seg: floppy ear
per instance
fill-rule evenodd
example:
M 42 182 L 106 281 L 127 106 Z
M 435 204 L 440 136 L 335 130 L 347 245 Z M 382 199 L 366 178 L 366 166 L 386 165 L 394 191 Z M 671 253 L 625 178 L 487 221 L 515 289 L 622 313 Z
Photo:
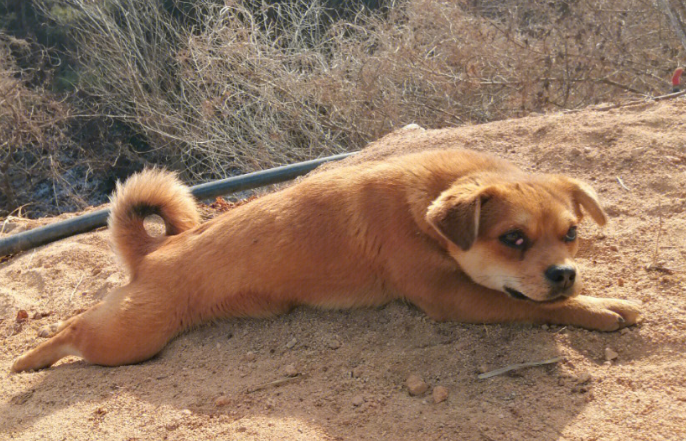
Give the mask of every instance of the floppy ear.
M 586 212 L 591 216 L 598 225 L 603 226 L 607 223 L 607 217 L 600 205 L 599 199 L 597 194 L 591 186 L 581 181 L 572 178 L 562 177 L 563 181 L 567 184 L 577 211 L 580 211 L 579 207 L 583 207 Z
M 482 204 L 490 197 L 484 187 L 472 183 L 451 188 L 443 192 L 429 207 L 425 218 L 431 226 L 443 237 L 466 251 L 472 246 L 478 236 L 479 228 L 479 222 Z

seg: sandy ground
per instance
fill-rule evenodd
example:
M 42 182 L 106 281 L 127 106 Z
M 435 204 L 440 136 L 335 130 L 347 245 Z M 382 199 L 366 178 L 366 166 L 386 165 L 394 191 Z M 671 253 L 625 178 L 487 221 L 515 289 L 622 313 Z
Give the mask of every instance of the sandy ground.
M 113 287 L 125 283 L 125 277 L 110 253 L 106 230 L 79 236 L 15 256 L 0 265 L 0 439 L 81 440 L 215 439 L 248 440 L 686 440 L 686 104 L 683 100 L 603 111 L 590 109 L 579 113 L 547 115 L 439 131 L 415 131 L 413 137 L 394 137 L 389 148 L 373 145 L 348 163 L 421 148 L 430 137 L 447 148 L 464 147 L 493 152 L 533 171 L 561 172 L 587 180 L 598 190 L 612 223 L 602 231 L 590 222 L 583 223 L 579 260 L 586 280 L 585 294 L 642 300 L 644 314 L 640 325 L 614 333 L 599 333 L 568 327 L 434 323 L 409 305 L 394 303 L 378 310 L 320 311 L 303 308 L 272 320 L 227 320 L 203 326 L 172 341 L 157 358 L 138 365 L 113 368 L 94 367 L 72 357 L 37 373 L 9 374 L 11 360 L 39 342 L 38 328 L 96 303 Z M 558 357 L 560 362 L 479 381 L 478 373 L 517 363 Z M 412 397 L 404 383 L 411 374 L 418 374 L 430 387 L 426 394 Z M 19 229 L 47 222 L 10 219 L 4 226 Z M 433 393 L 444 387 L 449 396 L 436 404 Z M 23 309 L 29 317 L 19 324 L 16 316 Z

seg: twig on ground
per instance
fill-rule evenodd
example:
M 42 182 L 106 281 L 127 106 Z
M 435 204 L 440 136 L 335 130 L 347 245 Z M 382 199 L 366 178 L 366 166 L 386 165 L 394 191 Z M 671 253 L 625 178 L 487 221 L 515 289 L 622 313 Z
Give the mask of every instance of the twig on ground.
M 31 265 L 36 253 L 36 250 L 34 249 L 29 257 L 28 261 L 25 264 L 24 269 L 28 269 Z
M 512 371 L 532 367 L 556 363 L 564 359 L 562 357 L 556 357 L 549 359 L 540 361 L 528 362 L 519 364 L 515 364 L 511 365 L 478 375 L 478 379 L 486 379 Z
M 71 303 L 73 296 L 76 291 L 82 282 L 84 278 L 85 275 L 82 275 L 79 281 L 74 288 L 69 297 L 69 302 Z
M 617 175 L 616 179 L 619 184 L 627 191 L 631 191 L 623 182 L 621 178 L 618 176 Z
M 602 112 L 616 109 L 626 107 L 671 99 L 686 95 L 686 90 L 678 92 L 662 95 L 655 97 L 646 97 L 645 99 L 626 102 L 624 103 L 619 103 L 603 107 L 593 108 L 591 106 L 590 110 Z M 564 113 L 577 113 L 590 108 L 581 108 L 579 109 L 573 109 L 562 112 Z
M 657 270 L 662 270 L 657 268 L 663 268 L 658 264 L 659 250 L 659 245 L 660 241 L 663 222 L 661 199 L 658 198 L 658 217 L 659 215 L 658 224 L 658 229 L 656 237 L 654 250 L 652 263 L 646 267 L 647 270 L 651 270 L 651 268 Z
M 276 387 L 304 378 L 304 374 L 300 374 L 293 377 L 289 377 L 273 381 L 259 385 L 251 387 L 246 390 L 246 393 L 252 393 L 272 387 Z
M 673 99 L 686 94 L 686 90 L 678 92 L 645 99 L 643 100 L 629 101 L 631 102 L 617 104 L 601 108 L 597 108 L 592 110 L 599 111 L 605 111 L 612 110 L 617 108 L 626 107 L 653 102 L 661 101 L 669 99 Z
M 671 269 L 658 264 L 650 264 L 645 267 L 646 271 L 656 271 L 671 275 L 675 272 Z

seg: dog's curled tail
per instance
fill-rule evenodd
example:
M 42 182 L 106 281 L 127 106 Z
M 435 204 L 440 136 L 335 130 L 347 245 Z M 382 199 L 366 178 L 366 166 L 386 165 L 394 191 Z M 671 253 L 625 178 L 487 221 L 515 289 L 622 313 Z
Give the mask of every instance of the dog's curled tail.
M 111 198 L 111 211 L 108 221 L 115 250 L 131 274 L 134 275 L 137 268 L 143 258 L 165 241 L 165 237 L 153 237 L 148 234 L 144 226 L 144 219 L 151 215 L 158 215 L 164 220 L 167 236 L 175 235 L 199 225 L 200 219 L 196 203 L 188 187 L 181 183 L 175 173 L 157 169 L 147 169 L 128 178 L 124 183 L 118 182 L 116 189 Z

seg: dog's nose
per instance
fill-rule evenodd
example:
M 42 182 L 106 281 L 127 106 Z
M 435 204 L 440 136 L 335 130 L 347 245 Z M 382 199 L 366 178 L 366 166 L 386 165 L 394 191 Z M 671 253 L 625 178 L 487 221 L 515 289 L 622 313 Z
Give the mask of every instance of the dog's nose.
M 571 287 L 574 283 L 576 276 L 576 272 L 575 268 L 571 266 L 552 265 L 545 270 L 545 277 L 554 287 L 563 289 Z

